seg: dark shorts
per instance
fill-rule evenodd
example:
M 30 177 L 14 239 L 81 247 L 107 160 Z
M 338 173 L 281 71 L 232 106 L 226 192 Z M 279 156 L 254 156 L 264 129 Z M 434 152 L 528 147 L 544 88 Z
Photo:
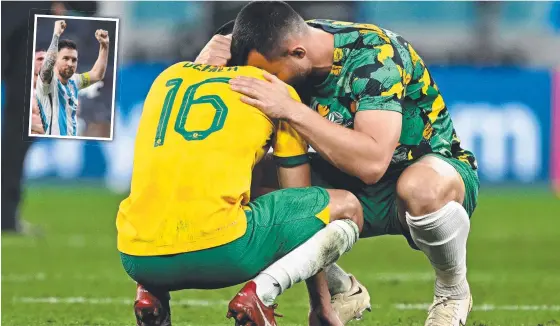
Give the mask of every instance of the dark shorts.
M 278 190 L 262 196 L 251 202 L 245 212 L 247 217 L 247 231 L 242 237 L 225 245 L 198 251 L 173 255 L 155 256 L 133 256 L 121 253 L 122 264 L 130 277 L 147 288 L 166 291 L 186 289 L 214 289 L 236 285 L 250 280 L 267 267 L 305 242 L 324 227 L 330 219 L 328 207 L 330 196 L 325 189 L 317 187 Z
M 380 181 L 373 185 L 366 185 L 357 178 L 350 176 L 335 168 L 317 154 L 311 154 L 312 184 L 328 188 L 345 189 L 357 196 L 363 206 L 364 214 L 364 226 L 360 237 L 364 238 L 385 235 L 396 235 L 400 234 L 404 236 L 412 248 L 418 249 L 407 230 L 404 230 L 398 217 L 396 185 L 398 180 L 405 168 L 389 171 Z M 465 186 L 465 198 L 462 204 L 470 218 L 476 206 L 479 188 L 479 181 L 477 173 L 469 164 L 454 158 L 447 158 L 437 154 L 428 154 L 436 156 L 453 166 L 462 178 Z

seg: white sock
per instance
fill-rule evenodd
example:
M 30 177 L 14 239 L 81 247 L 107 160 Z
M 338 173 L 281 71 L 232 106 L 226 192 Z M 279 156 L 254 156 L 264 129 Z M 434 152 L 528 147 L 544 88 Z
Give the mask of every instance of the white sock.
M 349 291 L 352 285 L 352 283 L 349 275 L 336 264 L 333 264 L 325 268 L 325 270 L 328 282 L 328 286 L 331 296 Z
M 258 275 L 257 275 L 253 281 L 257 284 L 256 291 L 257 295 L 265 305 L 270 306 L 273 304 L 276 297 L 281 294 L 282 290 L 278 281 L 273 277 L 263 272 L 262 272 Z
M 253 280 L 256 284 L 256 291 L 257 295 L 265 305 L 272 305 L 276 297 L 294 284 L 305 280 L 315 275 L 322 269 L 329 265 L 333 264 L 342 254 L 350 250 L 358 238 L 359 234 L 358 226 L 352 221 L 348 219 L 334 221 L 330 223 L 304 243 L 271 265 L 263 271 Z
M 467 268 L 466 263 L 466 247 L 470 224 L 469 218 L 467 213 L 460 203 L 452 201 L 434 213 L 416 217 L 412 216 L 407 212 L 406 217 L 412 238 L 416 244 L 427 256 L 436 272 L 435 295 L 449 297 L 457 299 L 463 299 L 467 297 L 469 292 L 469 286 L 466 279 Z

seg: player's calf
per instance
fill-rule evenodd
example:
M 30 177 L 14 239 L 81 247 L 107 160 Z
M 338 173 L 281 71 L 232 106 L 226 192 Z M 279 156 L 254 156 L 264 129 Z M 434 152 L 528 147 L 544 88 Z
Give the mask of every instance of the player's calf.
M 470 226 L 470 222 L 467 213 L 459 203 L 452 201 L 434 213 L 420 216 L 413 216 L 407 213 L 406 216 L 412 238 L 416 244 L 429 258 L 436 273 L 435 293 L 436 297 L 450 297 L 456 299 L 463 299 L 471 295 L 466 277 L 467 270 L 466 261 L 466 245 Z
M 470 226 L 469 214 L 461 204 L 465 197 L 465 187 L 462 177 L 452 165 L 439 158 L 433 156 L 429 156 L 422 159 L 405 170 L 399 179 L 397 185 L 397 192 L 405 220 L 404 227 L 409 229 L 411 237 L 418 248 L 424 252 L 429 259 L 436 273 L 434 304 L 430 308 L 426 325 L 433 326 L 443 325 L 456 326 L 466 323 L 466 318 L 470 310 L 471 297 L 469 285 L 467 280 L 466 247 Z
M 459 298 L 465 298 L 470 294 L 466 276 L 466 244 L 470 227 L 469 215 L 460 203 L 463 201 L 465 190 L 461 177 L 451 165 L 436 157 L 429 156 L 412 165 L 404 171 L 397 183 L 397 191 L 400 202 L 404 204 L 406 224 L 415 243 L 429 258 L 437 274 L 435 290 L 436 296 L 451 296 Z
M 254 322 L 258 325 L 268 325 L 265 323 L 259 324 L 256 318 L 273 324 L 274 314 L 269 310 L 273 310 L 275 298 L 294 284 L 307 279 L 318 273 L 324 268 L 332 264 L 344 253 L 350 250 L 358 238 L 363 221 L 363 215 L 361 207 L 357 199 L 349 192 L 338 190 L 329 190 L 330 199 L 329 203 L 330 223 L 301 245 L 271 265 L 263 271 L 252 281 L 246 285 L 230 303 L 228 317 L 234 317 L 238 323 Z M 254 283 L 254 296 L 259 300 L 253 299 L 251 283 Z M 267 313 L 263 306 L 269 308 Z
M 346 274 L 342 269 L 335 264 L 331 264 L 325 268 L 325 279 L 328 280 L 327 284 L 328 289 L 327 296 L 313 295 L 312 294 L 313 289 L 308 286 L 310 293 L 310 299 L 311 309 L 309 321 L 311 325 L 321 325 L 320 320 L 333 320 L 332 315 L 334 314 L 340 323 L 345 324 L 351 320 L 361 318 L 362 314 L 365 310 L 370 310 L 370 299 L 366 289 L 360 284 L 350 275 Z M 359 201 L 356 196 L 349 192 L 341 190 L 328 190 L 331 200 L 329 204 L 331 221 L 345 221 L 355 224 L 361 233 L 363 225 L 363 210 Z M 323 300 L 327 297 L 331 300 Z M 337 323 L 331 323 L 333 326 Z

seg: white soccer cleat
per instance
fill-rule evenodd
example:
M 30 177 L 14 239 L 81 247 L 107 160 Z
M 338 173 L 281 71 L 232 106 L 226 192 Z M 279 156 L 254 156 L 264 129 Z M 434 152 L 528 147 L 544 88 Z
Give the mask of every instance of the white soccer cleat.
M 469 293 L 468 297 L 464 299 L 452 299 L 445 297 L 434 297 L 434 301 L 428 311 L 428 316 L 424 326 L 465 326 L 466 325 L 468 315 L 471 311 L 473 302 L 471 294 Z
M 331 297 L 331 303 L 334 310 L 343 324 L 346 324 L 353 319 L 360 320 L 364 311 L 366 310 L 371 311 L 370 295 L 365 287 L 358 282 L 354 276 L 350 275 L 352 284 L 350 290 L 346 292 L 335 295 Z

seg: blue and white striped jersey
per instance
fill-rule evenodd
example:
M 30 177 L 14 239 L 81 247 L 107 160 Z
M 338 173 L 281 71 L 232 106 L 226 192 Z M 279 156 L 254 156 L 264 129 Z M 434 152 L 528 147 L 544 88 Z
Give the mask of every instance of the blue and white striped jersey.
M 54 72 L 52 79 L 48 84 L 42 81 L 39 76 L 36 86 L 36 95 L 41 117 L 46 135 L 73 136 L 77 136 L 77 123 L 78 95 L 79 90 L 89 85 L 89 73 L 79 74 L 75 74 L 70 78 L 66 84 L 63 84 Z

